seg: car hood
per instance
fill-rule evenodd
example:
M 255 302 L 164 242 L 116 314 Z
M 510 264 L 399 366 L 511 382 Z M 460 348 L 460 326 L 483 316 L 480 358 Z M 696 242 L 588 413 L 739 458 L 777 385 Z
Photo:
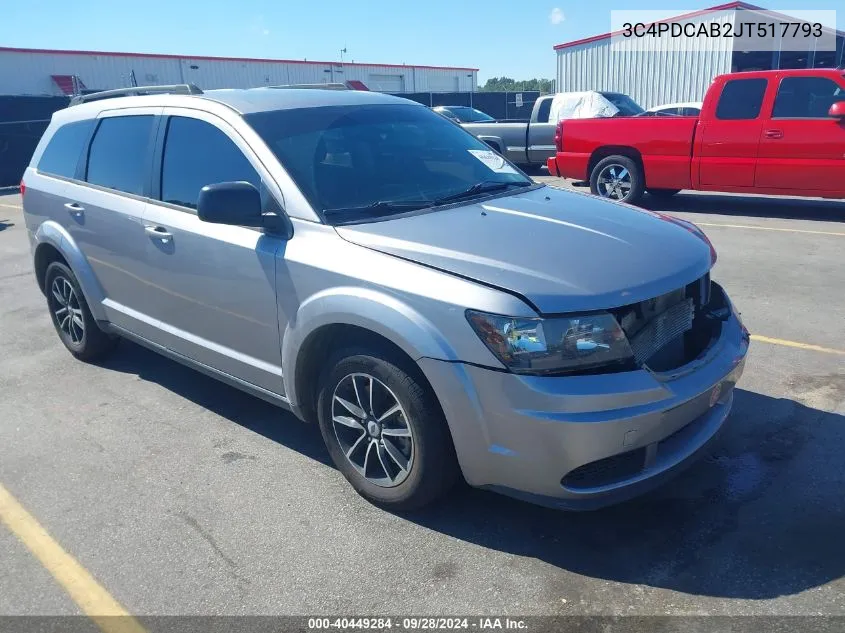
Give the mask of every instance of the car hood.
M 336 227 L 341 237 L 352 243 L 465 277 L 520 295 L 545 314 L 613 308 L 652 298 L 681 287 L 703 276 L 712 267 L 711 246 L 702 233 L 691 224 L 665 215 L 547 186 L 516 194 L 458 207 L 368 223 Z

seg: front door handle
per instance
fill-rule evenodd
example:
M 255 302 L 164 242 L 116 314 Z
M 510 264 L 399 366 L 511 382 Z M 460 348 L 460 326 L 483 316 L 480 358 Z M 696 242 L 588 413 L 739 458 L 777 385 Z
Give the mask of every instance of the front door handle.
M 75 202 L 69 202 L 64 204 L 64 207 L 69 211 L 71 215 L 77 217 L 81 216 L 84 212 L 84 208 L 79 204 Z
M 167 231 L 167 229 L 161 226 L 145 226 L 144 230 L 147 235 L 153 238 L 158 239 L 165 243 L 169 242 L 173 237 L 171 233 Z
M 777 139 L 783 138 L 783 130 L 773 129 L 771 130 L 766 130 L 764 135 L 768 138 Z

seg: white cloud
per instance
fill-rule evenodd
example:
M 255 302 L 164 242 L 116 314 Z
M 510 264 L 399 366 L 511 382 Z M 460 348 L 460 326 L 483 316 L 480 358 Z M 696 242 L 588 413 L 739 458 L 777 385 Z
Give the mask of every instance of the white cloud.
M 270 33 L 269 29 L 264 29 L 262 33 L 263 33 L 264 37 L 265 36 L 269 35 Z
M 549 15 L 549 20 L 551 24 L 556 25 L 561 24 L 565 19 L 565 15 L 562 9 L 556 7 L 552 9 L 551 13 Z

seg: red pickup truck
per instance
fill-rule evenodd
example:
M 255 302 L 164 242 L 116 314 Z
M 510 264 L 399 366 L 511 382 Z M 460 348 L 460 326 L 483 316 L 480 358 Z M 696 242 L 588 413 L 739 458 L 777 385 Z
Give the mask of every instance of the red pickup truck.
M 624 117 L 560 121 L 555 134 L 556 156 L 547 160 L 550 174 L 584 181 L 589 180 L 593 194 L 635 204 L 646 191 L 655 196 L 670 196 L 682 189 L 833 198 L 845 198 L 845 73 L 840 69 L 807 69 L 733 73 L 716 77 L 707 91 L 699 117 Z

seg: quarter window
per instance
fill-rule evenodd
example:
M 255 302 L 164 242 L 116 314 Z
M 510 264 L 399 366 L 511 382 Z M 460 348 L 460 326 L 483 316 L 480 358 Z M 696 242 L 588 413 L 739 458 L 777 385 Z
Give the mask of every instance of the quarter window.
M 40 172 L 70 178 L 75 176 L 77 165 L 84 146 L 96 121 L 92 120 L 80 121 L 66 124 L 58 128 L 51 138 L 40 159 L 37 168 Z
M 161 199 L 166 202 L 195 209 L 200 191 L 204 186 L 221 182 L 246 181 L 260 189 L 261 180 L 258 174 L 244 154 L 224 132 L 207 122 L 196 119 L 174 116 L 169 119 L 161 172 Z
M 835 82 L 825 77 L 787 77 L 782 80 L 779 87 L 773 110 L 772 118 L 827 118 L 827 114 L 830 107 L 834 102 L 844 100 L 843 89 Z
M 91 144 L 88 161 L 86 179 L 90 183 L 136 195 L 143 195 L 148 163 L 150 141 L 154 120 L 152 115 L 108 117 L 101 120 Z
M 763 78 L 754 78 L 752 79 L 738 79 L 727 81 L 721 93 L 716 112 L 716 118 L 723 120 L 748 120 L 758 118 L 767 86 L 767 80 Z

